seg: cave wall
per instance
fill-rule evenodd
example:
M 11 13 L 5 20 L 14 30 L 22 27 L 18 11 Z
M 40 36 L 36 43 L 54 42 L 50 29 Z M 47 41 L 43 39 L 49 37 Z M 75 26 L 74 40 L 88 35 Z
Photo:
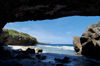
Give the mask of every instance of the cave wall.
M 53 19 L 54 19 L 67 16 L 79 15 L 82 16 L 100 16 L 100 10 L 99 3 L 100 5 L 100 0 L 0 0 L 0 32 L 1 30 L 6 23 L 11 22 L 20 21 L 35 20 Z

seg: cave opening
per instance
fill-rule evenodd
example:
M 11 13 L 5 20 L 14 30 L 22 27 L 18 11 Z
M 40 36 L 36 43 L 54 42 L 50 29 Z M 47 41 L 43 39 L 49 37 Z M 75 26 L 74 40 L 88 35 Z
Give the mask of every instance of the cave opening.
M 100 17 L 98 16 L 87 16 L 89 17 L 81 16 L 72 16 L 70 17 L 64 17 L 56 19 L 48 20 L 28 21 L 23 22 L 7 23 L 4 28 L 5 29 L 12 29 L 16 30 L 20 32 L 27 33 L 32 36 L 35 37 L 36 37 L 37 40 L 44 43 L 57 44 L 73 44 L 73 36 L 81 36 L 82 34 L 86 29 L 89 25 L 97 23 L 100 21 L 99 19 Z

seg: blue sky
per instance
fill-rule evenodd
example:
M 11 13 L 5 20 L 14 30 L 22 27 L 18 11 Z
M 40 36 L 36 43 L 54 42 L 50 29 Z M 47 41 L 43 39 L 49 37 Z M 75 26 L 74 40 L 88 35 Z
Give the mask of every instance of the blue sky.
M 63 44 L 61 43 L 66 44 L 72 44 L 73 42 L 73 36 L 81 36 L 82 34 L 86 29 L 89 25 L 97 23 L 100 21 L 100 17 L 98 16 L 87 16 L 89 17 L 81 16 L 72 16 L 70 17 L 66 17 L 55 19 L 50 20 L 34 21 L 17 22 L 13 23 L 9 23 L 3 28 L 10 29 L 14 29 L 21 32 L 27 33 L 34 37 L 36 37 L 38 41 L 46 43 L 50 43 L 54 44 L 56 43 Z

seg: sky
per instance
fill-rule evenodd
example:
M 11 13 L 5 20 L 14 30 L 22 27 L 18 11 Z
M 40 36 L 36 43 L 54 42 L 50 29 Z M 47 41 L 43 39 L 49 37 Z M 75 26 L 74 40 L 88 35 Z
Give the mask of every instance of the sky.
M 68 17 L 64 17 L 56 19 L 48 20 L 43 20 L 39 21 L 41 20 L 36 21 L 32 21 L 18 22 L 5 24 L 7 25 L 3 28 L 8 29 L 12 29 L 22 32 L 27 33 L 32 36 L 37 38 L 38 41 L 41 42 L 53 44 L 72 44 L 73 42 L 73 36 L 81 36 L 82 34 L 86 29 L 89 25 L 98 23 L 99 21 L 100 23 L 100 17 L 98 16 L 72 16 Z

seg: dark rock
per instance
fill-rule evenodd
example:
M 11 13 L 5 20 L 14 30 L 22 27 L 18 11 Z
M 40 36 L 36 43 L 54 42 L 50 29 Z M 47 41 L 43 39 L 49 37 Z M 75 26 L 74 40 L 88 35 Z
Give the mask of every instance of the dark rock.
M 12 53 L 10 50 L 5 50 L 4 47 L 0 46 L 0 59 L 9 59 L 13 58 Z
M 27 58 L 31 58 L 29 54 L 28 55 L 25 51 L 21 51 L 17 54 L 16 58 L 20 59 Z
M 4 60 L 0 61 L 0 66 L 21 66 L 23 65 L 17 62 L 18 61 L 11 60 L 7 60 L 3 61 Z
M 38 54 L 35 56 L 39 59 L 42 57 L 40 56 L 42 55 Z
M 36 57 L 41 60 L 45 60 L 46 58 L 46 56 L 43 56 L 39 54 L 37 54 Z
M 54 60 L 58 62 L 65 63 L 69 63 L 70 61 L 69 62 L 70 58 L 68 57 L 64 57 L 63 59 L 55 58 Z
M 56 66 L 65 66 L 62 64 L 56 64 Z
M 76 47 L 82 46 L 82 49 L 80 53 L 83 55 L 87 57 L 90 57 L 90 58 L 100 59 L 99 55 L 100 56 L 99 50 L 100 51 L 100 23 L 97 23 L 97 24 L 93 24 L 87 28 L 87 30 L 82 35 L 79 40 L 81 41 L 79 43 L 77 41 L 76 44 L 74 43 L 76 45 L 76 47 L 74 46 L 75 49 Z M 75 50 L 76 50 L 76 49 Z M 77 52 L 77 51 L 76 51 Z
M 29 47 L 26 51 L 27 54 L 35 54 L 35 50 L 30 48 Z
M 41 60 L 45 60 L 46 58 L 46 56 L 42 56 L 41 59 Z
M 43 52 L 43 50 L 42 49 L 38 49 L 37 47 L 36 52 L 37 54 L 38 52 L 38 54 Z

